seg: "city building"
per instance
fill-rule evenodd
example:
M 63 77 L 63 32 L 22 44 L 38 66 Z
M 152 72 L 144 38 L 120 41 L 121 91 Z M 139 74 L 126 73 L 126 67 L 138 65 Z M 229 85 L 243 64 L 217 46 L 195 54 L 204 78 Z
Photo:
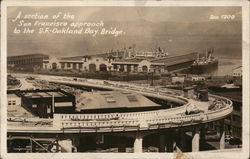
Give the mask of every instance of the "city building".
M 70 58 L 61 58 L 63 59 L 52 58 L 43 60 L 43 69 L 48 70 L 68 70 L 87 71 L 91 72 L 100 71 L 109 71 L 130 72 L 163 72 L 165 71 L 164 67 L 164 63 L 152 62 L 148 60 L 144 59 L 116 59 L 112 56 L 105 57 L 97 56 L 80 56 L 77 58 L 74 57 Z

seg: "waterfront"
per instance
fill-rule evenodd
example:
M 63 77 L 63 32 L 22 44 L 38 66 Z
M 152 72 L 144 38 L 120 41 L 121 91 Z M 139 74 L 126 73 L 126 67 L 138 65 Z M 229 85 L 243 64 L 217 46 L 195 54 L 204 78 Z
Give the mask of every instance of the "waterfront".
M 240 59 L 230 59 L 223 58 L 219 59 L 218 71 L 217 69 L 217 71 L 213 73 L 213 75 L 218 76 L 232 75 L 233 73 L 233 69 L 237 67 L 242 66 L 242 60 Z
M 218 66 L 217 68 L 210 71 L 211 72 L 207 72 L 204 74 L 199 74 L 202 75 L 219 76 L 232 76 L 233 74 L 233 69 L 238 68 L 236 67 L 242 66 L 242 60 L 240 59 L 224 58 L 218 58 L 219 64 L 218 62 Z M 180 73 L 185 73 L 190 74 L 191 72 L 189 68 L 186 70 L 181 70 Z
M 103 6 L 93 7 L 80 6 L 70 7 L 53 7 L 54 11 L 46 7 L 9 7 L 7 17 L 7 61 L 8 83 L 6 107 L 7 107 L 7 145 L 6 149 L 8 153 L 48 153 L 65 152 L 69 153 L 98 152 L 171 152 L 176 153 L 205 151 L 219 149 L 223 151 L 229 151 L 242 145 L 242 100 L 238 92 L 221 93 L 209 91 L 210 86 L 220 87 L 231 80 L 242 80 L 242 67 L 234 71 L 232 70 L 242 65 L 241 59 L 242 55 L 242 31 L 241 10 L 237 8 L 228 8 L 204 7 L 200 8 L 188 7 L 146 7 L 138 5 L 137 7 Z M 48 27 L 49 32 L 41 35 L 38 31 L 46 28 L 29 27 L 35 31 L 32 35 L 25 33 L 16 34 L 12 32 L 19 23 L 12 21 L 20 11 L 26 14 L 39 11 L 43 14 L 53 15 L 60 11 L 70 12 L 75 18 L 61 20 L 69 24 L 66 28 L 75 23 L 88 21 L 95 22 L 103 21 L 103 27 L 84 27 L 85 32 L 81 32 L 80 36 L 71 32 L 51 32 L 55 27 Z M 196 59 L 206 53 L 208 58 L 215 57 L 219 60 L 218 68 L 212 72 L 206 72 L 206 76 L 180 72 L 180 70 L 188 69 Z M 222 20 L 215 21 L 208 19 L 209 15 L 220 12 L 237 13 L 237 19 L 226 22 Z M 115 29 L 122 30 L 124 34 L 115 34 Z M 34 24 L 33 20 L 25 19 L 27 23 Z M 63 28 L 58 26 L 57 31 Z M 110 27 L 110 32 L 105 29 Z M 209 60 L 202 63 L 207 64 Z M 242 85 L 237 85 L 241 89 Z

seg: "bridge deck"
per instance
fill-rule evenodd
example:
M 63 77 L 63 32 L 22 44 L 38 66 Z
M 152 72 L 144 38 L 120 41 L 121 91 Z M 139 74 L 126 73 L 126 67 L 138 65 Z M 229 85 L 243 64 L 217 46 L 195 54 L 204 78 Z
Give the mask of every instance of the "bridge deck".
M 77 79 L 66 77 L 60 78 L 53 76 L 41 75 L 37 75 L 36 78 L 52 82 L 72 84 L 98 88 L 104 88 L 114 90 L 122 90 L 139 92 L 144 95 L 170 101 L 181 103 L 182 105 L 176 108 L 153 111 L 135 112 L 131 113 L 101 114 L 55 114 L 54 119 L 40 119 L 28 118 L 22 121 L 17 122 L 13 122 L 13 119 L 9 118 L 8 127 L 8 132 L 21 132 L 44 133 L 73 133 L 96 132 L 103 132 L 136 131 L 141 130 L 164 129 L 174 127 L 186 126 L 209 122 L 221 119 L 231 113 L 233 109 L 231 101 L 226 98 L 213 95 L 208 96 L 210 101 L 218 100 L 221 101 L 221 106 L 216 109 L 208 110 L 209 104 L 208 102 L 202 102 L 189 99 L 176 95 L 176 92 L 169 93 L 163 93 L 159 89 L 155 89 L 150 87 L 147 88 L 140 86 L 125 83 L 108 81 L 108 83 L 101 80 Z M 186 115 L 185 112 L 188 108 L 197 106 L 201 112 L 191 115 Z

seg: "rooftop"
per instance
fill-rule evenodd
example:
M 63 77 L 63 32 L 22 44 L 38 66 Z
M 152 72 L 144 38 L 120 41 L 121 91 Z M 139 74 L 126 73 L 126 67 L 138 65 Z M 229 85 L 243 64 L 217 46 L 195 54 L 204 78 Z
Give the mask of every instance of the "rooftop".
M 57 97 L 65 97 L 66 95 L 61 92 L 28 92 L 30 93 L 25 93 L 24 95 L 25 97 L 34 98 L 41 98 L 54 97 L 52 96 Z
M 36 53 L 32 54 L 28 54 L 16 55 L 6 57 L 8 58 L 12 58 L 25 57 L 48 57 L 48 55 L 41 53 L 34 54 Z
M 19 98 L 19 96 L 14 93 L 11 93 L 7 95 L 7 98 Z
M 232 69 L 235 70 L 243 67 L 241 66 L 239 66 Z
M 140 94 L 132 92 L 116 91 L 103 91 L 101 92 L 85 92 L 81 94 L 80 100 L 77 101 L 80 103 L 77 107 L 81 110 L 99 109 L 116 108 L 130 108 L 147 107 L 151 107 L 160 106 Z
M 71 94 L 59 89 L 45 89 L 39 90 L 41 89 L 37 89 L 35 90 L 9 90 L 8 93 L 8 97 L 14 97 L 14 95 L 21 96 L 19 97 L 23 96 L 29 98 L 40 98 L 57 97 L 65 97 L 72 96 Z
M 63 60 L 82 60 L 84 58 L 99 57 L 106 58 L 106 55 L 102 54 L 97 54 L 93 55 L 86 55 L 78 56 L 64 57 L 60 58 Z

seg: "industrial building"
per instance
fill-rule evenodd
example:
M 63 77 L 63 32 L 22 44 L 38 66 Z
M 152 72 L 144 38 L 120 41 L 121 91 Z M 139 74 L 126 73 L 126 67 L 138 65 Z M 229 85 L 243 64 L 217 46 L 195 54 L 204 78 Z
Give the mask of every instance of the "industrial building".
M 13 105 L 13 103 L 18 104 L 21 100 L 21 106 L 22 106 L 28 109 L 35 115 L 40 117 L 41 118 L 52 118 L 54 113 L 73 113 L 75 109 L 75 96 L 71 94 L 64 91 L 57 89 L 59 90 L 16 90 L 8 91 L 8 102 Z
M 8 105 L 9 106 L 21 106 L 21 97 L 14 93 L 8 93 L 7 97 Z
M 85 92 L 81 94 L 82 97 L 78 100 L 80 107 L 77 107 L 77 110 L 82 112 L 95 113 L 100 113 L 127 112 L 134 112 L 141 111 L 154 110 L 163 108 L 164 107 L 160 105 L 153 102 L 142 95 L 134 92 L 116 91 L 101 91 L 96 92 Z
M 43 60 L 49 58 L 49 56 L 44 54 L 27 54 L 27 55 L 9 56 L 7 58 L 7 63 L 8 69 L 11 69 L 25 71 L 33 71 L 34 69 L 38 69 L 42 68 Z

